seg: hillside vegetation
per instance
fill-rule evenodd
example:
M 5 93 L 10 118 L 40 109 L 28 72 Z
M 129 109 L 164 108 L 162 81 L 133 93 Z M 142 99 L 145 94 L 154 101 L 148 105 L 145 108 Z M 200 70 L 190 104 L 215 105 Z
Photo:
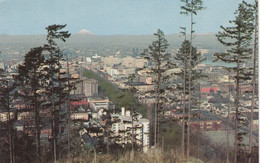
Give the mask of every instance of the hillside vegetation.
M 134 101 L 134 96 L 132 93 L 121 90 L 117 88 L 114 84 L 107 80 L 106 80 L 99 75 L 89 70 L 85 69 L 84 72 L 84 76 L 88 77 L 86 78 L 94 79 L 98 81 L 100 91 L 104 92 L 105 95 L 109 97 L 109 99 L 113 102 L 118 106 L 125 107 L 127 108 L 133 106 L 135 102 Z M 146 109 L 144 105 L 141 105 L 137 106 L 137 112 L 141 113 L 145 118 L 147 115 Z

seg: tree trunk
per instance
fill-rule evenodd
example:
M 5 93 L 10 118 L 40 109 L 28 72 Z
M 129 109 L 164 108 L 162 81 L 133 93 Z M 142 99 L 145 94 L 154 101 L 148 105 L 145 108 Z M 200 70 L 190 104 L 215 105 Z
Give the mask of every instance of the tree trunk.
M 154 139 L 155 143 L 155 147 L 157 146 L 158 134 L 159 123 L 158 120 L 158 113 L 160 105 L 160 74 L 158 74 L 157 79 L 157 93 L 156 91 L 157 95 L 157 101 L 155 111 L 155 135 Z M 160 71 L 160 67 L 159 64 L 157 68 L 158 72 Z M 160 50 L 160 47 L 159 48 Z
M 154 120 L 155 118 L 154 124 L 155 122 L 154 127 L 154 146 L 157 147 L 157 112 L 158 104 L 157 102 L 156 107 L 154 107 L 155 109 L 154 108 L 155 112 L 155 117 Z
M 198 150 L 197 153 L 198 151 L 197 156 L 198 160 L 200 157 L 200 121 L 201 109 L 200 102 L 201 98 L 200 87 L 200 83 L 198 83 L 198 87 L 199 97 L 199 102 L 198 100 L 199 104 L 199 109 L 198 120 L 199 118 L 198 123 L 198 141 L 197 148 Z
M 71 118 L 70 111 L 70 93 L 68 88 L 68 92 L 67 105 L 67 118 L 68 122 L 67 131 L 68 136 L 67 134 L 68 142 L 68 155 L 70 161 L 70 149 L 71 145 L 70 136 L 70 116 Z M 67 69 L 68 85 L 69 87 L 70 83 L 69 78 L 70 78 L 69 73 L 69 67 L 68 56 L 67 58 Z
M 59 157 L 58 158 L 60 161 L 61 157 L 62 150 L 61 141 L 62 127 L 61 122 L 61 117 L 59 117 Z M 61 106 L 60 107 L 61 109 Z
M 165 147 L 164 140 L 164 136 L 162 136 L 162 152 L 164 152 L 164 145 Z
M 53 86 L 53 82 L 51 88 L 52 86 L 52 131 L 53 147 L 53 162 L 56 163 L 57 158 L 56 155 L 56 146 L 57 148 L 56 143 L 56 114 L 55 110 L 54 97 Z
M 229 141 L 229 128 L 230 114 L 230 76 L 228 76 L 229 80 L 228 84 L 229 82 L 228 91 L 229 91 L 228 96 L 228 100 L 229 100 L 228 105 L 228 109 L 227 124 L 227 137 L 226 152 L 226 163 L 229 163 L 229 144 L 230 146 Z
M 146 104 L 146 98 L 145 100 L 145 104 L 147 107 L 147 117 L 148 115 L 147 119 L 148 117 L 150 124 L 149 122 L 149 127 L 151 130 L 153 125 L 152 122 L 153 117 L 152 119 L 153 109 L 154 103 L 152 104 Z M 152 134 L 150 131 L 149 138 L 151 141 L 152 139 Z
M 12 153 L 13 163 L 15 163 L 15 155 L 14 144 L 14 140 L 13 133 L 11 131 L 12 143 Z
M 193 25 L 193 15 L 194 14 L 190 13 L 191 14 L 190 25 L 191 29 L 190 34 L 190 45 L 189 60 L 189 88 L 188 92 L 189 96 L 188 114 L 188 126 L 187 133 L 188 131 L 187 136 L 188 136 L 187 141 L 187 157 L 189 160 L 190 154 L 190 122 L 191 106 L 191 68 L 192 64 L 191 66 L 192 58 L 191 59 L 192 55 L 192 41 Z M 192 1 L 191 3 L 193 3 L 193 0 Z
M 185 121 L 186 115 L 186 78 L 187 64 L 187 60 L 188 59 L 184 58 L 184 69 L 183 84 L 183 111 L 182 116 L 183 114 L 182 118 L 183 122 L 182 120 L 182 141 L 181 143 L 182 155 L 183 160 L 185 156 L 185 123 L 186 119 Z M 186 28 L 184 28 L 184 41 L 185 43 L 187 39 L 186 38 Z M 186 47 L 185 45 L 184 55 L 187 56 L 186 51 Z
M 35 110 L 35 122 L 36 138 L 36 148 L 37 160 L 39 160 L 40 156 L 40 132 L 39 117 L 39 109 L 38 107 L 40 106 L 37 106 L 37 95 L 36 91 L 37 91 L 36 89 L 32 87 L 33 89 L 34 96 L 33 99 L 34 100 L 33 103 L 33 110 Z M 36 70 L 35 69 L 34 74 L 36 74 Z
M 54 76 L 55 74 L 53 72 L 54 66 L 52 62 L 50 65 L 50 71 L 51 75 L 50 79 L 51 89 L 51 96 L 52 112 L 52 140 L 53 150 L 52 148 L 53 156 L 53 162 L 56 163 L 57 158 L 56 155 L 56 112 L 55 105 L 54 88 Z M 54 55 L 52 47 L 53 48 L 54 48 L 53 43 L 54 42 L 50 42 L 49 45 L 51 49 L 50 52 L 50 59 L 53 63 L 53 56 L 54 58 L 53 54 Z
M 61 153 L 62 149 L 61 142 L 62 126 L 62 118 L 60 114 L 60 113 L 62 109 L 62 102 L 61 98 L 62 98 L 64 97 L 59 97 L 59 103 L 58 106 L 59 104 L 58 118 L 57 116 L 58 120 L 58 136 L 59 134 L 58 138 L 58 142 L 56 143 L 60 144 L 58 146 L 59 151 L 58 149 L 59 152 L 58 155 L 58 159 L 61 159 Z M 58 82 L 59 80 L 58 85 L 58 87 L 61 88 L 61 76 L 59 72 L 58 74 Z
M 7 100 L 8 116 L 8 135 L 9 151 L 9 155 L 10 163 L 13 163 L 13 148 L 12 143 L 13 145 L 12 141 L 13 143 L 12 138 L 13 140 L 12 135 L 11 120 L 9 102 L 9 90 L 8 81 L 7 83 Z
M 255 102 L 254 98 L 255 98 L 256 80 L 256 62 L 257 58 L 256 53 L 257 55 L 257 49 L 258 31 L 258 9 L 257 2 L 258 4 L 257 0 L 255 3 L 256 7 L 255 16 L 255 23 L 254 40 L 254 46 L 253 63 L 253 78 L 252 82 L 253 86 L 252 98 L 251 105 L 250 125 L 249 145 L 249 154 L 250 152 L 249 163 L 253 162 L 252 161 L 252 153 L 253 141 L 252 143 L 253 137 L 253 116 L 254 112 Z
M 237 163 L 237 159 L 238 147 L 238 120 L 239 104 L 239 92 L 240 94 L 239 89 L 239 69 L 240 65 L 238 61 L 237 64 L 236 72 L 237 70 L 236 79 L 236 96 L 235 105 L 236 109 L 235 122 L 235 148 L 234 159 L 234 163 Z
M 39 158 L 40 154 L 40 133 L 39 118 L 39 112 L 38 107 L 33 108 L 35 109 L 35 119 L 36 125 L 35 123 L 36 127 L 35 125 L 36 129 L 36 148 L 37 158 Z
M 131 150 L 132 154 L 131 152 L 132 156 L 131 159 L 134 160 L 134 119 L 133 115 L 134 117 L 133 108 L 132 106 L 132 117 L 131 115 L 132 119 L 132 128 L 131 132 L 132 132 L 131 140 L 132 146 L 132 152 Z
M 186 112 L 185 114 L 186 104 L 186 62 L 185 60 L 184 69 L 184 81 L 183 96 L 183 116 L 182 121 L 183 119 L 182 126 L 182 144 L 181 142 L 182 150 L 182 158 L 186 157 L 185 156 L 185 120 L 186 114 L 185 116 Z

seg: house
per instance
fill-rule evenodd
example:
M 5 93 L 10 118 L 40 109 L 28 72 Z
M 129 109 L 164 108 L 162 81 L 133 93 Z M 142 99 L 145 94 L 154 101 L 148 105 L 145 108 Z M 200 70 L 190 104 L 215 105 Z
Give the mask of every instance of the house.
M 75 112 L 71 114 L 71 119 L 74 120 L 79 120 L 88 121 L 89 119 L 89 113 L 81 112 Z
M 18 120 L 16 121 L 15 121 L 13 125 L 16 130 L 19 131 L 24 131 L 24 120 Z
M 205 111 L 195 111 L 191 113 L 193 114 L 191 115 L 196 115 L 191 118 L 190 126 L 191 124 L 191 130 L 194 131 L 198 131 L 199 127 L 201 131 L 215 131 L 222 130 L 222 120 L 218 118 L 219 117 L 209 112 Z
M 218 87 L 201 87 L 200 90 L 201 93 L 206 93 L 217 92 L 219 90 Z
M 155 90 L 155 85 L 153 84 L 148 84 L 141 82 L 127 82 L 126 85 L 132 86 L 136 88 L 139 92 L 144 92 L 151 91 Z
M 40 136 L 43 137 L 53 138 L 52 137 L 52 129 L 50 125 L 43 127 L 40 132 Z
M 13 99 L 11 106 L 12 104 L 12 107 L 18 110 L 23 109 L 27 108 L 26 107 L 25 101 L 21 99 L 15 99 L 14 101 Z
M 33 118 L 33 116 L 32 112 L 28 111 L 19 112 L 18 110 L 17 116 L 17 120 L 21 120 L 30 119 L 32 116 Z
M 109 102 L 93 102 L 93 110 L 96 111 L 101 110 L 99 109 L 104 109 L 108 110 Z
M 239 88 L 241 93 L 248 92 L 252 92 L 253 90 L 253 86 L 248 84 L 242 84 L 242 86 L 241 84 Z
M 76 94 L 78 95 L 74 94 L 76 95 L 70 95 L 70 109 L 74 109 L 82 107 L 83 108 L 87 108 L 89 105 L 88 101 L 87 100 L 87 99 L 84 94 Z
M 215 115 L 207 111 L 201 111 L 195 110 L 197 111 L 191 111 L 191 121 L 190 123 L 191 127 L 191 131 L 194 132 L 198 131 L 198 129 L 205 131 L 215 131 L 222 130 L 222 120 L 220 119 Z M 173 111 L 172 114 L 173 117 L 179 119 L 181 119 L 180 124 L 183 118 L 183 114 L 181 112 L 177 111 Z M 187 114 L 186 115 L 187 117 Z
M 102 98 L 98 97 L 96 98 L 89 98 L 88 100 L 90 108 L 96 109 L 100 108 L 100 106 L 104 107 L 104 108 L 108 109 L 109 99 L 107 98 Z
M 9 112 L 7 111 L 1 111 L 0 114 L 0 122 L 7 122 L 9 119 Z M 15 117 L 15 111 L 13 110 L 11 111 L 10 112 L 10 120 L 14 119 Z

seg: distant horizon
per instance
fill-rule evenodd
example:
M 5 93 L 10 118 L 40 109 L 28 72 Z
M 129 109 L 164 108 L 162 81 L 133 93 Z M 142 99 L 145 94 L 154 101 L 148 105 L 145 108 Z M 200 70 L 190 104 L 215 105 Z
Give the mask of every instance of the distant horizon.
M 89 34 L 85 34 L 71 33 L 71 35 L 75 35 L 90 36 L 149 36 L 154 34 L 156 32 L 149 34 L 115 34 L 99 35 L 95 34 L 91 35 Z M 15 36 L 43 36 L 47 35 L 47 33 L 45 34 L 0 34 L 0 35 Z M 204 35 L 217 34 L 217 31 L 216 33 L 210 32 L 208 33 L 195 33 L 195 35 Z M 166 36 L 169 35 L 181 35 L 181 33 L 168 33 L 170 34 L 165 34 Z M 189 35 L 188 33 L 187 35 Z

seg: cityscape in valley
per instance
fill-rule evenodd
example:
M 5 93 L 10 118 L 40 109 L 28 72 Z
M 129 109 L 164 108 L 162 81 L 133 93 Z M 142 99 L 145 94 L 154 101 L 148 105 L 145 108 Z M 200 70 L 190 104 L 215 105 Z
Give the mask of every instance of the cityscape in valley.
M 207 10 L 201 0 L 181 0 L 180 12 L 192 22 L 188 27 L 180 27 L 180 34 L 166 34 L 160 29 L 145 35 L 97 35 L 85 29 L 72 34 L 67 29 L 67 24 L 54 24 L 46 26 L 46 35 L 0 35 L 0 162 L 6 163 L 25 162 L 166 162 L 246 162 L 254 163 L 259 161 L 259 120 L 258 73 L 258 1 L 240 2 L 229 25 L 221 26 L 218 33 L 196 33 L 195 19 L 201 10 Z

